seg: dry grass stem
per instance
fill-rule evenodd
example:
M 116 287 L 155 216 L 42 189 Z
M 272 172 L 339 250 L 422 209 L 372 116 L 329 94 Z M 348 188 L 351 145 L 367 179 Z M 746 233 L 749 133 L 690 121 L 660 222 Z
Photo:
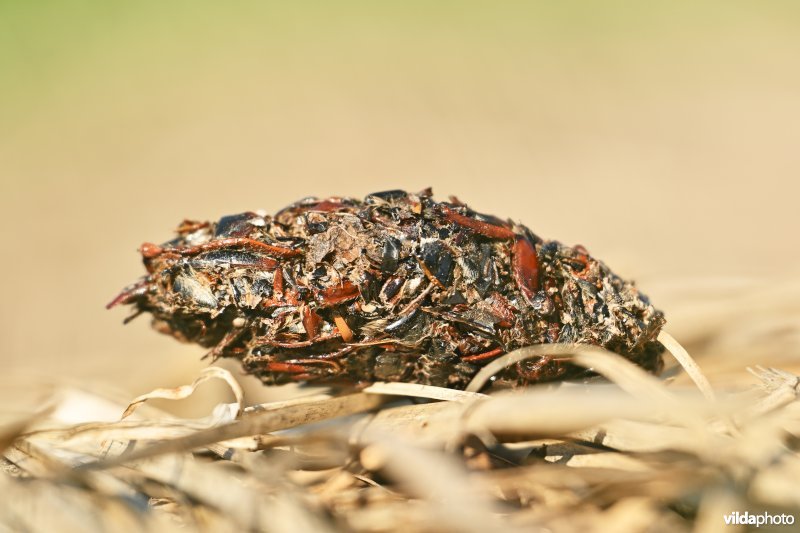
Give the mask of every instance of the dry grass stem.
M 797 358 L 800 319 L 790 324 L 778 317 L 780 355 L 757 358 L 737 369 L 717 356 L 730 320 L 738 321 L 723 305 L 706 317 L 707 335 L 697 344 L 698 330 L 682 330 L 678 336 L 688 341 L 686 350 L 666 332 L 659 339 L 678 362 L 667 379 L 651 376 L 619 356 L 590 346 L 540 345 L 505 354 L 486 366 L 466 391 L 400 383 L 375 383 L 361 390 L 309 395 L 265 404 L 246 405 L 239 383 L 226 371 L 211 366 L 190 385 L 143 394 L 127 405 L 97 394 L 72 389 L 53 397 L 54 406 L 1 427 L 0 523 L 10 530 L 157 531 L 430 531 L 545 530 L 558 532 L 653 531 L 722 531 L 723 516 L 734 511 L 788 513 L 800 518 L 800 378 L 790 354 Z M 597 376 L 584 382 L 537 386 L 511 391 L 478 392 L 497 370 L 520 360 L 545 355 L 561 357 L 592 370 Z M 230 386 L 235 402 L 219 405 L 202 419 L 183 419 L 144 405 L 150 398 L 185 399 L 208 379 L 222 379 Z M 740 341 L 760 354 L 767 324 L 747 326 L 754 337 Z M 800 318 L 796 303 L 774 293 L 781 314 Z M 765 360 L 787 362 L 785 369 L 760 364 Z M 743 363 L 745 349 L 738 345 L 733 361 Z M 755 303 L 753 294 L 736 296 Z M 763 297 L 765 288 L 751 288 Z

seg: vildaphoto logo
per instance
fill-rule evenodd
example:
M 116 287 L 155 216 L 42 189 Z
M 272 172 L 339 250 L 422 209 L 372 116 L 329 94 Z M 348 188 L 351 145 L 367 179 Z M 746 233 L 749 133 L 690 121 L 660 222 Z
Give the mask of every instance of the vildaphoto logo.
M 793 525 L 795 522 L 795 517 L 790 514 L 771 514 L 766 512 L 758 514 L 752 514 L 747 511 L 743 513 L 736 511 L 723 516 L 726 525 L 754 525 L 757 527 L 764 525 Z

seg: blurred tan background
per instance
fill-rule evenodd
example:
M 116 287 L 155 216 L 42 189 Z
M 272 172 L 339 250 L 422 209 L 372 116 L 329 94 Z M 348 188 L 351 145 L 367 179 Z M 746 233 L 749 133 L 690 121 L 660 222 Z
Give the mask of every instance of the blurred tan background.
M 136 249 L 142 241 L 165 241 L 183 217 L 204 219 L 259 208 L 274 211 L 303 196 L 362 195 L 387 188 L 422 189 L 430 184 L 441 198 L 453 193 L 479 210 L 521 220 L 541 236 L 583 245 L 626 277 L 633 277 L 666 313 L 677 338 L 690 319 L 671 310 L 686 279 L 696 284 L 796 279 L 798 271 L 798 169 L 800 165 L 800 4 L 793 2 L 562 2 L 520 3 L 336 2 L 301 3 L 144 1 L 114 6 L 102 1 L 27 2 L 18 0 L 0 3 L 0 201 L 3 297 L 0 306 L 0 360 L 6 393 L 54 380 L 103 385 L 130 394 L 190 380 L 205 363 L 198 360 L 203 351 L 152 332 L 146 316 L 123 328 L 124 310 L 105 311 L 104 304 L 143 272 Z

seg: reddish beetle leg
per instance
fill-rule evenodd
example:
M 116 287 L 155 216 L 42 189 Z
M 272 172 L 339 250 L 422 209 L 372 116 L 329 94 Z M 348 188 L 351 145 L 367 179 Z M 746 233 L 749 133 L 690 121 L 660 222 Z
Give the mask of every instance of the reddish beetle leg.
M 285 291 L 284 274 L 282 267 L 274 269 L 273 286 L 273 295 L 269 298 L 262 300 L 260 304 L 263 307 L 275 307 L 294 306 L 299 304 L 297 291 L 291 288 Z
M 442 206 L 443 213 L 448 220 L 454 223 L 467 228 L 479 234 L 492 239 L 509 240 L 515 238 L 515 233 L 510 229 L 492 224 L 461 214 L 446 206 Z
M 481 353 L 461 358 L 462 361 L 469 362 L 476 362 L 481 361 L 495 357 L 500 355 L 504 353 L 503 349 L 498 347 L 494 349 Z
M 283 270 L 279 268 L 275 272 L 273 278 L 273 294 L 275 298 L 279 300 L 283 295 L 284 290 L 283 275 Z
M 531 303 L 539 286 L 539 263 L 537 253 L 533 244 L 530 240 L 523 236 L 517 235 L 513 249 L 513 272 L 514 278 L 524 297 Z
M 339 333 L 333 333 L 327 335 L 317 336 L 313 339 L 302 341 L 293 341 L 287 342 L 279 341 L 265 337 L 255 337 L 254 342 L 276 347 L 288 349 L 297 349 L 309 347 L 342 337 Z
M 305 373 L 308 369 L 304 365 L 280 362 L 269 362 L 266 366 L 267 370 L 271 372 L 280 373 Z
M 127 303 L 137 296 L 143 295 L 146 293 L 150 283 L 149 279 L 145 278 L 135 284 L 126 288 L 110 302 L 106 305 L 106 309 L 110 309 L 121 303 Z
M 291 379 L 295 381 L 302 381 L 319 377 L 319 373 L 311 371 L 314 366 L 325 366 L 329 367 L 326 373 L 333 375 L 341 373 L 341 367 L 337 362 L 330 360 L 306 359 L 297 359 L 290 362 L 281 362 L 275 361 L 267 363 L 266 368 L 269 372 L 278 373 L 293 374 Z

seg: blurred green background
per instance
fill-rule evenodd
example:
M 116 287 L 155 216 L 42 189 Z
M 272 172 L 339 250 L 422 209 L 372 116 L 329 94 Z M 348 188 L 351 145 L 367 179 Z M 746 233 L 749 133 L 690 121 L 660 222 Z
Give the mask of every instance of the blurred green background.
M 36 1 L 0 1 L 0 201 L 3 296 L 0 305 L 0 353 L 5 381 L 23 389 L 52 379 L 109 384 L 131 394 L 193 378 L 203 351 L 151 332 L 145 317 L 124 328 L 122 310 L 105 311 L 102 306 L 143 271 L 136 250 L 141 241 L 165 241 L 182 218 L 208 218 L 258 208 L 274 211 L 302 196 L 364 195 L 386 188 L 422 189 L 430 184 L 441 198 L 453 193 L 478 209 L 523 221 L 541 236 L 584 245 L 626 277 L 634 277 L 671 319 L 671 330 L 680 332 L 681 316 L 669 316 L 671 289 L 685 279 L 768 278 L 797 275 L 798 186 L 800 113 L 800 5 L 796 2 L 384 2 Z

